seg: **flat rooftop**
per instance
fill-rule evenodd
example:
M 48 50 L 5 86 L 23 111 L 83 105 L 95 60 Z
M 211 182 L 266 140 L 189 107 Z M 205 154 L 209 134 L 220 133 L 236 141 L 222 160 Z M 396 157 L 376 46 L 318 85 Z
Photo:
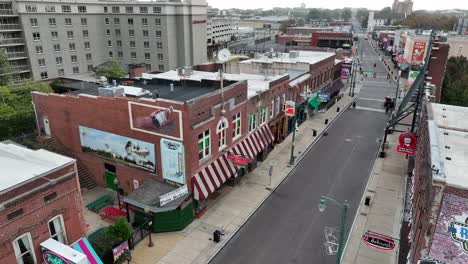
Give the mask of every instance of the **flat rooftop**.
M 297 57 L 291 57 L 289 53 L 278 53 L 278 56 L 274 56 L 271 58 L 264 54 L 259 55 L 260 57 L 258 58 L 242 61 L 240 63 L 248 64 L 253 63 L 303 63 L 314 64 L 328 58 L 335 56 L 335 53 L 331 52 L 313 51 L 294 51 L 297 52 Z
M 149 77 L 146 82 L 142 79 L 138 81 L 130 87 L 137 88 L 141 88 L 146 93 L 136 96 L 129 96 L 127 97 L 146 98 L 158 98 L 182 102 L 185 102 L 190 100 L 218 90 L 220 86 L 219 82 L 208 82 L 205 80 L 198 81 L 186 80 L 183 81 L 179 80 L 155 80 Z M 87 94 L 97 96 L 106 96 L 99 93 L 99 87 L 92 87 L 94 88 L 83 89 L 66 93 L 72 95 Z M 226 87 L 234 83 L 228 81 L 225 84 Z M 171 84 L 173 84 L 173 89 L 171 92 Z M 115 88 L 124 87 L 126 86 L 118 86 Z
M 288 75 L 289 74 L 279 75 L 264 75 L 248 74 L 242 73 L 238 74 L 224 73 L 223 76 L 224 79 L 234 82 L 243 81 L 247 81 L 248 89 L 248 98 L 254 96 L 258 93 L 268 90 L 271 82 L 278 80 Z M 143 74 L 143 78 L 152 79 L 162 79 L 170 81 L 176 81 L 187 80 L 197 82 L 202 82 L 203 80 L 220 81 L 219 73 L 217 72 L 191 71 L 193 72 L 187 76 L 181 76 L 174 70 L 166 72 L 157 74 Z
M 72 162 L 74 162 L 74 159 L 51 152 L 42 149 L 36 150 L 32 150 L 13 143 L 0 142 L 0 192 L 19 186 L 24 182 L 42 175 L 46 176 L 48 172 Z
M 468 108 L 448 105 L 430 103 L 428 106 L 429 118 L 428 122 L 431 148 L 431 160 L 433 168 L 440 171 L 433 172 L 433 180 L 444 182 L 449 186 L 468 190 L 468 158 Z

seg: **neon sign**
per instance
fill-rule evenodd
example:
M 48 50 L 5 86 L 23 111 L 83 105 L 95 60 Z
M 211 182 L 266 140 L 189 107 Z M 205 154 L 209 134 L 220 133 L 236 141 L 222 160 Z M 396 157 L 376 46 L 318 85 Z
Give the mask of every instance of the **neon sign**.
M 390 251 L 394 249 L 395 248 L 395 244 L 394 240 L 388 237 L 378 234 L 374 233 L 366 232 L 362 238 L 366 245 L 372 248 L 383 251 Z
M 42 252 L 42 258 L 45 264 L 71 264 L 71 262 L 70 262 L 56 253 L 53 252 L 49 250 L 44 250 L 46 251 Z

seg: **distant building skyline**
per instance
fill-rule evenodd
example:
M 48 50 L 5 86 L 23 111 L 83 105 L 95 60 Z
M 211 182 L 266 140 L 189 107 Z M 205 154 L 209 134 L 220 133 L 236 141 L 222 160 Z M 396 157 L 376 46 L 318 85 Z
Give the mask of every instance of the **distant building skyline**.
M 231 8 L 248 9 L 256 9 L 261 8 L 268 10 L 277 7 L 292 7 L 303 8 L 301 4 L 305 3 L 305 8 L 324 8 L 333 9 L 346 7 L 355 8 L 366 8 L 372 10 L 379 10 L 385 7 L 392 7 L 393 1 L 389 0 L 381 2 L 380 1 L 362 0 L 357 0 L 347 3 L 347 6 L 343 6 L 343 1 L 333 0 L 317 3 L 310 3 L 303 0 L 291 0 L 287 1 L 281 0 L 268 0 L 270 1 L 262 0 L 255 1 L 243 0 L 232 1 L 214 0 L 207 0 L 208 4 L 214 8 L 227 9 Z M 437 1 L 433 0 L 426 1 L 422 0 L 413 1 L 413 10 L 439 10 L 462 9 L 468 10 L 468 2 L 456 0 Z

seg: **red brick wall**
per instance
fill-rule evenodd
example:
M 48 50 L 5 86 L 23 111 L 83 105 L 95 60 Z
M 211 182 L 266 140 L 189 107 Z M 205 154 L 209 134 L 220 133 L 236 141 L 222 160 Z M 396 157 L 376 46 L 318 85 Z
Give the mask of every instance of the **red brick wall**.
M 145 67 L 143 66 L 137 66 L 133 68 L 130 68 L 129 71 L 129 77 L 131 78 L 138 77 L 142 77 L 142 74 L 145 73 Z
M 314 47 L 318 47 L 320 38 L 321 39 L 332 38 L 340 37 L 341 38 L 348 38 L 351 44 L 352 42 L 352 35 L 347 33 L 343 33 L 327 32 L 314 32 L 316 33 L 312 33 L 311 42 L 310 46 Z
M 122 184 L 118 186 L 129 192 L 133 190 L 133 180 L 138 180 L 141 184 L 145 179 L 150 178 L 162 181 L 160 147 L 160 136 L 137 131 L 130 129 L 128 106 L 128 101 L 137 101 L 136 99 L 121 97 L 104 97 L 90 98 L 85 96 L 49 95 L 43 95 L 35 93 L 33 98 L 38 114 L 39 125 L 41 126 L 43 117 L 47 116 L 50 124 L 52 137 L 67 148 L 80 163 L 96 180 L 100 186 L 106 186 L 104 174 L 104 163 L 116 165 L 116 174 Z M 191 186 L 190 178 L 203 166 L 219 156 L 217 149 L 216 127 L 221 115 L 221 93 L 217 91 L 195 99 L 184 104 L 161 101 L 154 102 L 140 101 L 142 103 L 164 107 L 172 107 L 176 110 L 182 110 L 184 138 L 183 143 L 185 148 L 187 184 Z M 79 131 L 80 125 L 139 140 L 154 144 L 156 157 L 156 174 L 147 171 L 122 165 L 93 155 L 82 153 Z M 246 109 L 244 103 L 247 99 L 247 83 L 241 82 L 225 88 L 224 92 L 226 116 L 231 123 L 232 115 L 240 111 L 242 116 L 242 135 L 246 135 L 247 127 Z M 198 157 L 198 134 L 211 128 L 211 158 L 199 164 Z M 229 126 L 228 131 L 228 148 L 231 141 L 230 136 L 233 132 Z M 198 127 L 199 122 L 206 122 Z M 234 108 L 230 109 L 231 103 Z
M 436 90 L 434 95 L 436 103 L 440 103 L 442 87 L 444 77 L 445 73 L 448 56 L 450 45 L 446 43 L 442 43 L 436 42 L 433 46 L 437 48 L 431 50 L 430 61 L 428 67 L 428 76 L 433 78 L 429 81 L 436 86 Z
M 418 142 L 415 160 L 415 174 L 413 206 L 413 219 L 411 228 L 413 231 L 413 240 L 411 246 L 411 251 L 413 255 L 413 263 L 417 263 L 417 261 L 420 257 L 420 251 L 426 248 L 426 242 L 424 236 L 432 227 L 428 220 L 431 216 L 431 212 L 432 202 L 434 198 L 434 193 L 432 183 L 432 174 L 430 162 L 431 158 L 430 153 L 430 144 L 427 120 L 427 116 L 425 113 L 421 119 L 418 136 Z
M 40 251 L 39 244 L 50 237 L 48 226 L 48 221 L 60 214 L 63 216 L 67 240 L 69 244 L 86 235 L 86 226 L 83 213 L 83 207 L 80 190 L 74 164 L 51 174 L 47 177 L 52 178 L 56 178 L 71 172 L 75 174 L 74 175 L 34 194 L 23 201 L 19 201 L 12 207 L 8 208 L 0 213 L 0 258 L 2 263 L 16 263 L 15 255 L 12 242 L 18 237 L 29 232 L 33 241 L 34 249 L 38 263 L 41 263 L 39 256 Z M 23 208 L 24 212 L 22 216 L 16 219 L 8 221 L 6 216 L 20 208 Z M 50 201 L 46 204 L 43 199 L 43 197 L 55 191 L 58 194 L 55 200 Z M 37 188 L 37 186 L 45 182 L 42 180 L 33 181 Z M 19 195 L 25 191 L 19 190 L 15 190 L 11 192 Z M 5 198 L 11 198 L 11 195 L 3 196 L 0 201 L 4 202 Z
M 313 92 L 317 90 L 325 84 L 329 83 L 333 79 L 334 75 L 335 56 L 331 57 L 314 64 L 310 65 L 311 83 L 312 90 Z

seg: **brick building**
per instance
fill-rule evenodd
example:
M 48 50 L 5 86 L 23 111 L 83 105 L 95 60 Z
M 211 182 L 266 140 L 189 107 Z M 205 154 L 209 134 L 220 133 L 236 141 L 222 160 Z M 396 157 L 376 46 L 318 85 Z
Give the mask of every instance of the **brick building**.
M 86 235 L 86 227 L 82 208 L 83 208 L 75 160 L 43 150 L 31 150 L 13 143 L 0 143 L 0 255 L 1 263 L 42 263 L 40 243 L 51 238 L 67 245 L 72 243 Z
M 409 252 L 403 263 L 416 263 L 420 260 L 428 260 L 435 261 L 430 263 L 440 263 L 455 264 L 468 262 L 468 179 L 465 173 L 468 169 L 468 161 L 466 155 L 468 148 L 468 123 L 466 117 L 468 113 L 468 108 L 430 103 L 427 107 L 427 111 L 423 116 L 419 130 L 418 144 L 415 161 L 415 167 L 411 181 L 412 185 L 410 199 L 411 209 L 404 224 L 408 227 L 408 237 L 402 237 L 402 241 L 408 239 Z
M 134 87 L 125 86 L 86 89 L 62 95 L 34 93 L 33 98 L 38 120 L 39 130 L 44 135 L 49 136 L 66 148 L 95 179 L 99 185 L 129 193 L 136 192 L 149 179 L 167 186 L 187 186 L 195 201 L 195 207 L 199 210 L 203 209 L 208 196 L 245 171 L 233 164 L 227 157 L 233 154 L 249 159 L 251 165 L 267 151 L 272 141 L 272 135 L 269 129 L 255 118 L 255 126 L 249 123 L 247 115 L 248 85 L 252 84 L 261 91 L 270 90 L 270 82 L 280 81 L 287 84 L 288 79 L 282 80 L 283 76 L 275 77 L 265 83 L 265 76 L 257 76 L 253 79 L 246 80 L 244 75 L 225 79 L 223 93 L 219 88 L 220 84 L 218 73 L 207 72 L 203 73 L 188 70 L 184 72 L 173 71 L 154 75 L 144 73 L 141 83 Z M 169 210 L 180 210 L 181 220 L 188 224 L 182 215 L 190 214 L 192 206 L 181 208 L 174 206 Z M 160 213 L 166 209 L 162 206 L 154 209 L 153 213 Z M 115 186 L 114 181 L 117 177 L 119 186 Z M 275 112 L 274 117 L 282 114 Z
M 435 86 L 432 93 L 434 96 L 434 103 L 440 103 L 442 90 L 442 87 L 445 74 L 446 68 L 450 47 L 448 43 L 435 42 L 431 50 L 430 59 L 427 71 L 428 71 L 427 79 L 431 82 L 431 84 Z

